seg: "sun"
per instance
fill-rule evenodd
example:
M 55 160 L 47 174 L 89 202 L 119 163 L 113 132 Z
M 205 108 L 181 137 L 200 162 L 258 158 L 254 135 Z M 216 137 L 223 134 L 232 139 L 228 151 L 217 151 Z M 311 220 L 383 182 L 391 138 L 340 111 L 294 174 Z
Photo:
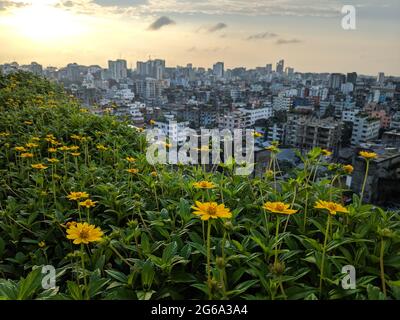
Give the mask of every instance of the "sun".
M 27 4 L 24 6 L 16 8 L 10 11 L 9 15 L 3 18 L 3 22 L 11 28 L 17 33 L 31 40 L 38 41 L 62 40 L 68 37 L 72 37 L 83 34 L 84 27 L 78 17 L 72 13 L 64 10 L 55 6 L 57 2 L 56 0 L 32 0 L 27 3 L 23 1 L 19 2 Z

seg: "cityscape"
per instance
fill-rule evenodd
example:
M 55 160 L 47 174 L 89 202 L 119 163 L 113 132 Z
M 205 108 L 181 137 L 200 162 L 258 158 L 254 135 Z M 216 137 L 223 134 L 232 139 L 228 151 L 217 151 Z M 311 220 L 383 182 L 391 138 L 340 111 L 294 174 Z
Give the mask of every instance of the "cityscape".
M 108 69 L 97 65 L 85 66 L 73 62 L 63 68 L 45 67 L 35 62 L 28 65 L 20 65 L 16 62 L 0 65 L 0 70 L 5 74 L 20 71 L 26 71 L 62 84 L 68 92 L 79 99 L 93 114 L 110 114 L 129 119 L 132 125 L 142 128 L 151 121 L 155 121 L 155 127 L 168 134 L 175 133 L 170 138 L 182 145 L 185 139 L 183 128 L 188 127 L 198 130 L 202 128 L 235 129 L 254 129 L 263 135 L 256 139 L 256 159 L 261 159 L 266 147 L 275 141 L 284 146 L 286 152 L 280 156 L 289 169 L 298 165 L 293 149 L 308 151 L 316 146 L 333 151 L 332 160 L 353 164 L 356 170 L 348 184 L 355 192 L 361 191 L 363 166 L 355 158 L 359 150 L 368 149 L 378 153 L 382 158 L 375 164 L 374 175 L 367 187 L 366 198 L 369 202 L 397 205 L 400 195 L 397 187 L 400 179 L 398 168 L 400 160 L 400 78 L 380 72 L 376 75 L 359 75 L 354 71 L 346 73 L 301 73 L 286 65 L 284 59 L 253 69 L 241 67 L 226 70 L 223 62 L 216 62 L 211 68 L 195 67 L 190 63 L 185 66 L 167 67 L 165 60 L 159 59 L 136 62 L 136 68 L 130 69 L 125 59 L 108 60 Z M 258 173 L 265 169 L 267 161 L 258 165 Z

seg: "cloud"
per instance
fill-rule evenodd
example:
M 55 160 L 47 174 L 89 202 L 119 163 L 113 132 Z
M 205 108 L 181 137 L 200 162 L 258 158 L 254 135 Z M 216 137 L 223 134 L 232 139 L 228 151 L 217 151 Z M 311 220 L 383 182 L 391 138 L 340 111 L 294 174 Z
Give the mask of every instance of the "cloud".
M 119 7 L 132 7 L 148 3 L 148 0 L 93 0 L 92 2 L 97 4 L 101 6 L 110 7 L 114 7 L 112 6 Z
M 66 1 L 62 3 L 63 6 L 68 7 L 73 7 L 74 6 L 74 2 L 72 1 Z
M 278 36 L 276 33 L 266 32 L 262 32 L 264 33 L 259 33 L 251 35 L 246 39 L 248 40 L 261 40 L 274 38 Z
M 12 7 L 23 7 L 29 5 L 28 3 L 19 2 L 15 2 L 8 0 L 0 0 L 0 11 L 5 10 Z
M 276 42 L 277 45 L 292 44 L 301 43 L 302 41 L 298 39 L 292 38 L 294 39 L 278 39 Z
M 175 21 L 174 21 L 169 18 L 165 16 L 162 16 L 152 23 L 148 28 L 148 30 L 154 30 L 152 31 L 158 30 L 165 26 L 169 25 L 173 25 L 176 24 Z
M 228 27 L 227 26 L 225 23 L 219 22 L 221 23 L 218 23 L 208 28 L 208 32 L 213 33 L 211 32 L 215 32 L 221 30 Z

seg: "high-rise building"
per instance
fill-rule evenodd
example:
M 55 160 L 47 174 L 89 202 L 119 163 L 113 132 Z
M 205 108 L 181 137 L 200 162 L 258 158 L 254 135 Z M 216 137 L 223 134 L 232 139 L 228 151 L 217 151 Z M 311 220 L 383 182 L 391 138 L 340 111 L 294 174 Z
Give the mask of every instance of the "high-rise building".
M 135 83 L 135 91 L 138 96 L 147 100 L 154 100 L 160 98 L 162 89 L 161 81 L 153 78 L 146 78 L 141 80 L 137 80 Z
M 383 85 L 385 80 L 385 76 L 384 72 L 379 72 L 379 73 L 377 77 L 377 84 L 379 85 Z
M 165 69 L 165 60 L 157 59 L 153 60 L 149 60 L 145 62 L 138 61 L 136 71 L 139 76 L 146 77 L 150 77 L 158 80 L 162 80 L 164 75 Z
M 267 64 L 265 68 L 267 74 L 272 73 L 272 64 Z
M 43 73 L 43 69 L 42 65 L 41 65 L 36 62 L 31 62 L 30 66 L 29 67 L 30 72 L 35 73 L 33 74 L 41 76 Z
M 288 66 L 285 70 L 286 75 L 288 76 L 292 76 L 294 73 L 294 68 L 289 67 Z
M 75 63 L 71 63 L 67 65 L 66 70 L 66 75 L 68 80 L 72 82 L 78 82 L 80 79 L 80 72 L 79 65 Z
M 110 76 L 112 80 L 113 79 L 117 81 L 127 78 L 127 64 L 126 60 L 119 59 L 115 61 L 108 60 L 108 68 L 110 72 Z
M 350 72 L 352 73 L 347 73 L 347 75 L 346 82 L 351 83 L 355 86 L 356 85 L 357 77 L 358 76 L 356 72 Z
M 284 70 L 284 61 L 283 59 L 279 61 L 276 65 L 276 72 L 280 74 L 283 74 Z
M 340 73 L 332 73 L 330 76 L 329 83 L 329 87 L 333 89 L 340 89 L 342 84 L 345 82 L 345 75 Z
M 224 76 L 224 62 L 218 62 L 213 65 L 213 74 L 218 78 L 223 78 Z

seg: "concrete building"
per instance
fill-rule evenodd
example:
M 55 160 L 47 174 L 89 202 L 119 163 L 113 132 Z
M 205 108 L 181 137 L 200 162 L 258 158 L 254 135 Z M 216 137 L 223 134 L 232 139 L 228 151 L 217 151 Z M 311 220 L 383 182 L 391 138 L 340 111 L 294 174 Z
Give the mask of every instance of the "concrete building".
M 279 94 L 278 96 L 273 98 L 273 110 L 277 111 L 281 110 L 285 110 L 288 111 L 293 105 L 293 99 L 290 97 L 288 97 L 283 94 Z
M 336 121 L 332 118 L 319 119 L 309 116 L 302 115 L 291 113 L 293 114 L 288 114 L 288 119 L 286 129 L 285 143 L 301 149 L 309 150 L 315 147 L 319 147 L 331 150 L 336 151 L 339 146 L 340 142 L 342 126 L 341 122 Z
M 126 60 L 119 59 L 115 61 L 108 60 L 108 67 L 110 74 L 111 79 L 118 81 L 127 78 L 127 64 Z
M 224 62 L 218 62 L 213 65 L 213 74 L 219 79 L 223 78 L 224 76 Z
M 354 146 L 379 138 L 380 120 L 375 118 L 370 117 L 367 113 L 359 113 L 355 116 L 354 121 L 353 130 L 352 134 L 351 143 Z
M 168 138 L 170 142 L 178 145 L 182 145 L 186 140 L 186 134 L 185 129 L 189 126 L 189 122 L 185 121 L 186 122 L 166 121 L 156 121 L 155 126 L 155 128 L 157 128 Z
M 345 82 L 345 78 L 346 78 L 344 74 L 338 73 L 332 73 L 330 76 L 329 83 L 329 87 L 333 89 L 340 89 L 342 84 Z
M 400 182 L 400 154 L 397 148 L 385 148 L 381 147 L 380 149 L 370 149 L 378 154 L 378 158 L 370 161 L 368 178 L 367 178 L 363 201 L 366 203 L 385 204 L 389 204 L 392 202 L 397 202 L 400 197 L 400 190 L 399 186 Z M 353 163 L 354 169 L 352 176 L 351 189 L 360 195 L 362 186 L 364 180 L 366 161 L 362 158 L 358 156 L 358 152 L 362 149 L 356 151 Z
M 284 72 L 284 61 L 283 59 L 279 61 L 278 61 L 276 65 L 276 72 L 280 74 L 283 74 Z

